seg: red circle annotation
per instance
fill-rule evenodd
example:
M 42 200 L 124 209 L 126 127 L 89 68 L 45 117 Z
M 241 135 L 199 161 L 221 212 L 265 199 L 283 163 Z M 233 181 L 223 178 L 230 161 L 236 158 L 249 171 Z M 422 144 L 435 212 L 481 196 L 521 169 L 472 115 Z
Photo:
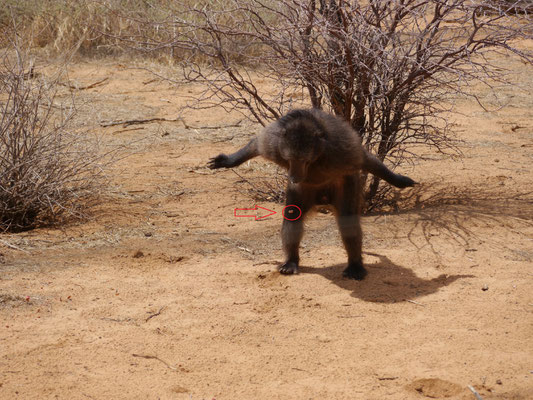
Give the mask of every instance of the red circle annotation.
M 282 214 L 285 219 L 289 221 L 293 221 L 297 220 L 302 216 L 302 212 L 300 208 L 298 206 L 294 205 L 288 205 L 284 207 L 282 211 Z M 298 211 L 298 215 L 294 218 L 290 218 L 285 215 L 285 210 L 290 207 L 292 207 L 297 209 Z M 288 213 L 290 214 L 297 210 L 291 209 L 289 209 Z

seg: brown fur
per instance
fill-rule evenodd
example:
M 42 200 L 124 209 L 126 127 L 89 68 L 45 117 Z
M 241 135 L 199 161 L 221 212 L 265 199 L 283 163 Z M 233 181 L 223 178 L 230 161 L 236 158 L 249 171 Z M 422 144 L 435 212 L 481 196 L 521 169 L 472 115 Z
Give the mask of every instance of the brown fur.
M 343 275 L 350 278 L 361 280 L 366 274 L 361 255 L 362 235 L 359 218 L 362 203 L 361 170 L 368 171 L 398 187 L 414 186 L 415 182 L 409 178 L 392 172 L 379 160 L 364 149 L 359 136 L 344 120 L 316 109 L 309 110 L 294 110 L 268 126 L 244 147 L 231 155 L 221 154 L 211 159 L 208 165 L 212 169 L 235 167 L 252 158 L 260 155 L 272 161 L 288 170 L 289 179 L 286 195 L 287 208 L 285 215 L 297 215 L 301 212 L 301 217 L 293 221 L 284 219 L 282 227 L 282 243 L 287 258 L 285 263 L 278 268 L 280 272 L 286 274 L 298 273 L 299 255 L 299 246 L 303 233 L 303 222 L 308 211 L 316 204 L 331 204 L 335 210 L 336 217 L 341 236 L 348 255 L 348 266 L 344 271 Z

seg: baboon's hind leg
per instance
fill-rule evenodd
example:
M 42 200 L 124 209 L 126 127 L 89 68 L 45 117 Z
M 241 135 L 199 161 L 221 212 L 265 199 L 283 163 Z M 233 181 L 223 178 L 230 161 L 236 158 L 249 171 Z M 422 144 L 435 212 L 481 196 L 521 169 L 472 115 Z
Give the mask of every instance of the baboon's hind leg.
M 337 221 L 339 229 L 348 257 L 348 266 L 343 272 L 343 276 L 353 279 L 362 280 L 366 276 L 367 272 L 362 263 L 362 232 L 360 224 L 361 194 L 361 186 L 359 174 L 352 176 L 346 176 L 337 199 Z
M 299 265 L 299 248 L 302 237 L 303 237 L 305 213 L 309 210 L 312 205 L 313 194 L 308 192 L 302 185 L 289 185 L 287 189 L 286 200 L 286 207 L 284 213 L 284 218 L 281 232 L 283 249 L 286 256 L 286 262 L 277 268 L 281 274 L 297 274 Z

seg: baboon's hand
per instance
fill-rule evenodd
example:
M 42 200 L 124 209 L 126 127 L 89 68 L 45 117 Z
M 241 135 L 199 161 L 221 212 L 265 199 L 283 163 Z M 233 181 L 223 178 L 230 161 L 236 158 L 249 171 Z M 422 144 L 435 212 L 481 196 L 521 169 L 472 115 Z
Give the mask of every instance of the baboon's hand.
M 210 159 L 208 163 L 208 167 L 211 169 L 225 168 L 229 168 L 230 167 L 229 158 L 226 154 L 219 154 L 219 155 Z
M 416 182 L 412 179 L 406 176 L 400 175 L 398 175 L 396 184 L 395 186 L 399 188 L 411 187 L 417 185 L 417 182 Z

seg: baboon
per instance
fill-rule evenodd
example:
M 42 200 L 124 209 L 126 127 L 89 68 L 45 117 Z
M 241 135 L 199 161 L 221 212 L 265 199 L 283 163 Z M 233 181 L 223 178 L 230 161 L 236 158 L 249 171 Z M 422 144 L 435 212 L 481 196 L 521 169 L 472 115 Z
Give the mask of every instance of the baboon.
M 362 201 L 362 188 L 360 171 L 369 172 L 397 187 L 404 188 L 416 184 L 411 178 L 397 174 L 388 169 L 381 161 L 364 149 L 359 136 L 346 121 L 317 109 L 302 109 L 291 111 L 265 128 L 244 147 L 230 155 L 222 154 L 210 159 L 208 165 L 211 169 L 235 167 L 252 158 L 260 155 L 288 170 L 288 182 L 286 194 L 286 205 L 281 233 L 286 260 L 278 269 L 283 274 L 298 274 L 299 256 L 299 247 L 303 232 L 305 215 L 315 205 L 331 205 L 334 209 L 339 229 L 348 257 L 348 265 L 342 274 L 346 277 L 361 280 L 367 275 L 361 257 L 362 235 L 359 217 Z

